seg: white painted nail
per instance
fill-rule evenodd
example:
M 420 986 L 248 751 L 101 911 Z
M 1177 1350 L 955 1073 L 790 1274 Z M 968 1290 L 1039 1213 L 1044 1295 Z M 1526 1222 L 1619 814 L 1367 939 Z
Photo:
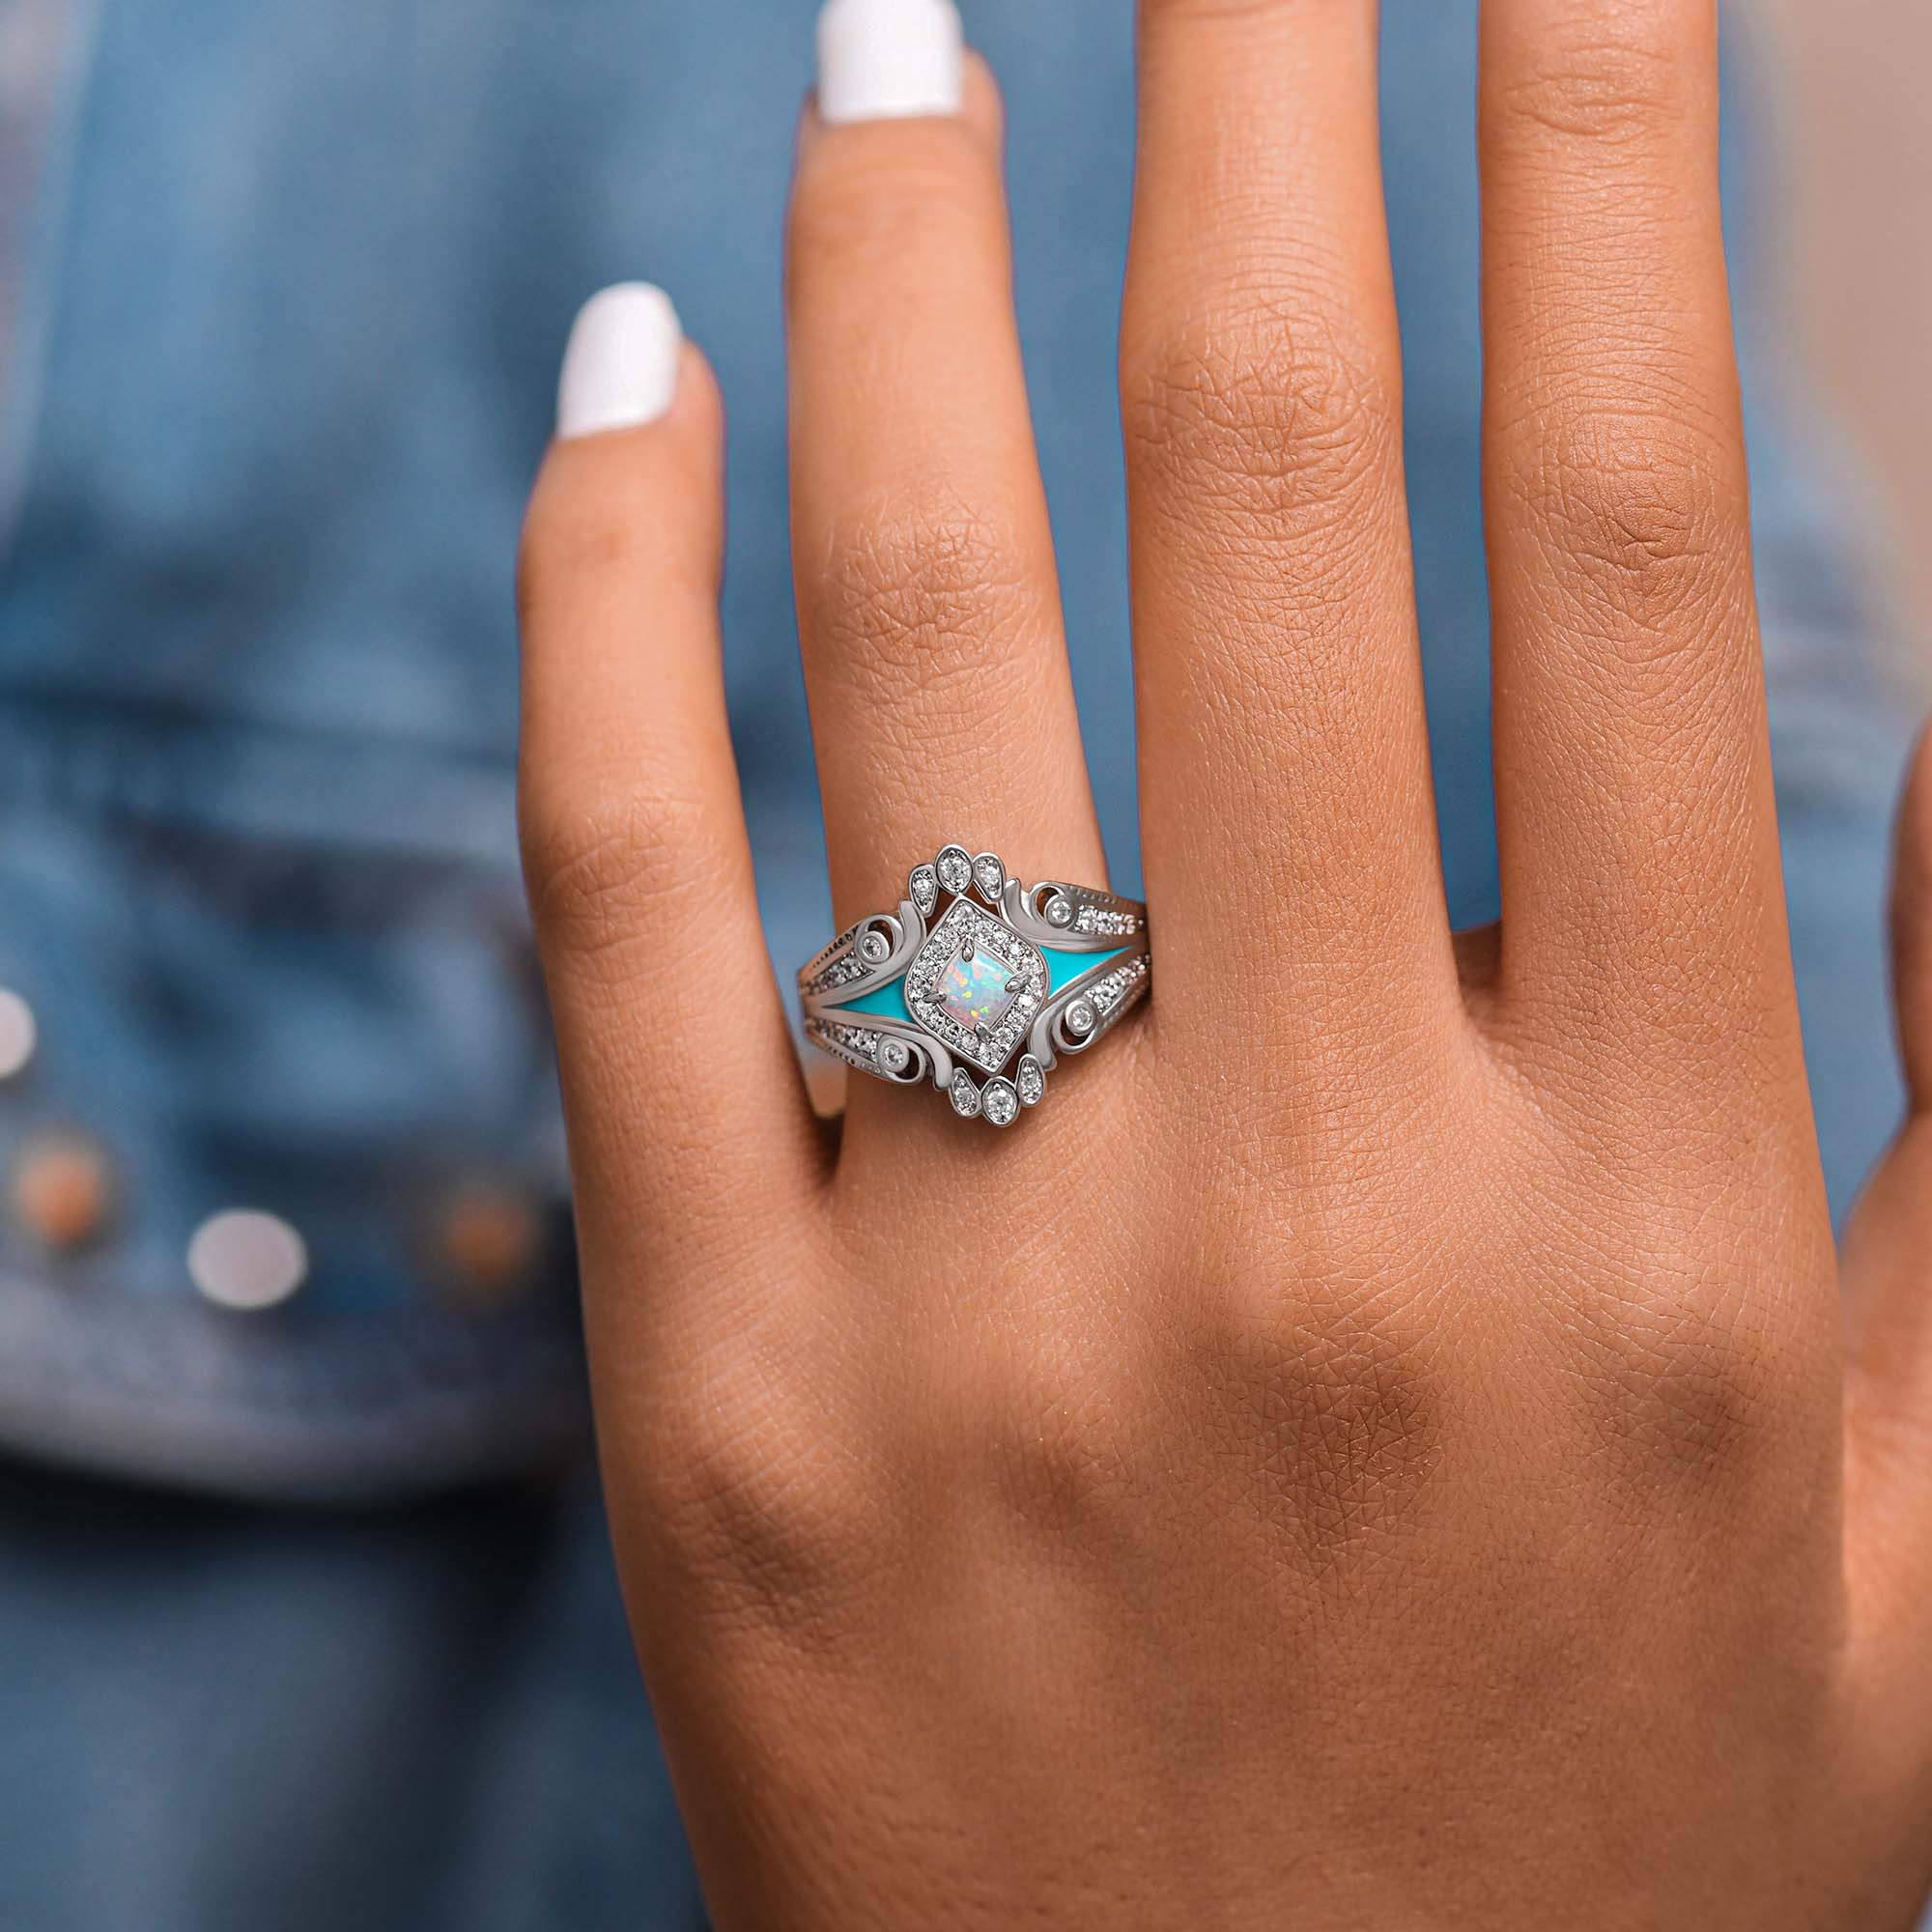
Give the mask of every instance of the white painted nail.
M 683 333 L 674 306 L 662 290 L 645 283 L 611 286 L 590 298 L 577 318 L 564 359 L 559 388 L 558 437 L 566 439 L 640 426 L 658 419 L 668 410 L 676 390 Z
M 22 997 L 6 987 L 0 985 L 0 1081 L 8 1080 L 24 1069 L 34 1057 L 38 1038 L 38 1028 L 33 1010 Z
M 832 124 L 958 113 L 962 99 L 963 25 L 954 0 L 828 0 L 818 19 L 818 109 L 823 120 Z

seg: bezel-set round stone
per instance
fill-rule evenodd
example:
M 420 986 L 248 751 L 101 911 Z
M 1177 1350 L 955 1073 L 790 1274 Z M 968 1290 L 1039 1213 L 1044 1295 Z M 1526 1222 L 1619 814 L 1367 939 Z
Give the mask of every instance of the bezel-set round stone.
M 1066 928 L 1072 924 L 1074 917 L 1073 903 L 1063 895 L 1057 895 L 1048 900 L 1044 908 L 1044 917 L 1048 924 L 1058 928 Z
M 1098 1023 L 1098 1014 L 1092 1001 L 1083 997 L 1072 1002 L 1066 1010 L 1065 1022 L 1068 1033 L 1082 1037 L 1093 1034 Z
M 997 1078 L 988 1083 L 980 1095 L 980 1105 L 985 1118 L 996 1128 L 1009 1127 L 1019 1115 L 1020 1103 L 1015 1086 L 1003 1078 Z
M 949 845 L 938 855 L 934 869 L 939 884 L 950 894 L 957 895 L 966 892 L 971 886 L 973 875 L 971 856 L 959 845 Z
M 873 929 L 864 934 L 859 943 L 860 955 L 867 964 L 876 967 L 883 964 L 891 957 L 892 946 L 890 940 L 884 932 Z
M 875 1054 L 875 1061 L 883 1072 L 895 1077 L 906 1072 L 912 1062 L 912 1050 L 904 1041 L 888 1037 L 881 1038 Z

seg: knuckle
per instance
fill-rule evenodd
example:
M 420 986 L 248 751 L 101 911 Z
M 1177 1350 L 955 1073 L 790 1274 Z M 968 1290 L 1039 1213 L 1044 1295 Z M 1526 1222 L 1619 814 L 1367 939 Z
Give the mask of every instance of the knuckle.
M 1541 411 L 1542 432 L 1518 439 L 1530 452 L 1513 468 L 1512 493 L 1531 525 L 1568 570 L 1571 594 L 1614 620 L 1634 661 L 1653 653 L 1667 664 L 1675 641 L 1700 640 L 1706 627 L 1682 620 L 1703 611 L 1741 564 L 1747 551 L 1744 513 L 1730 490 L 1731 460 L 1717 434 L 1700 428 L 1687 412 L 1597 400 Z
M 1144 1439 L 1145 1406 L 1129 1401 L 1130 1378 L 1073 1328 L 1044 1325 L 1023 1345 L 986 1354 L 965 1375 L 968 1452 L 977 1470 L 983 1457 L 994 1493 L 1011 1519 L 1064 1539 L 1092 1543 L 1118 1535 L 1134 1504 L 1136 1442 Z
M 526 638 L 542 610 L 566 607 L 571 590 L 586 583 L 616 582 L 652 584 L 667 589 L 687 585 L 708 595 L 716 590 L 716 579 L 705 549 L 683 541 L 662 514 L 662 503 L 650 482 L 624 460 L 625 452 L 579 450 L 573 453 L 590 479 L 582 487 L 561 487 L 546 479 L 535 492 L 523 526 L 517 564 L 518 613 Z
M 1662 1479 L 1696 1486 L 1733 1476 L 1754 1465 L 1776 1410 L 1761 1355 L 1729 1325 L 1690 1303 L 1662 1308 L 1652 1293 L 1638 1310 L 1624 1307 L 1597 1351 L 1603 1383 L 1597 1404 L 1600 1432 L 1609 1439 L 1615 1463 L 1648 1487 Z
M 710 857 L 715 836 L 703 802 L 695 790 L 680 790 L 665 777 L 628 771 L 620 773 L 575 772 L 562 781 L 536 781 L 526 771 L 521 790 L 519 820 L 524 867 L 535 924 L 547 947 L 575 956 L 600 956 L 629 938 L 654 907 L 688 891 L 698 877 L 718 875 Z
M 1634 1487 L 1655 1488 L 1659 1482 L 1731 1491 L 1804 1437 L 1799 1419 L 1813 1413 L 1804 1380 L 1818 1358 L 1813 1307 L 1805 1296 L 1764 1280 L 1760 1266 L 1741 1257 L 1763 1253 L 1766 1232 L 1755 1180 L 1728 1186 L 1693 1158 L 1677 1199 L 1628 1201 L 1618 1223 L 1624 1267 L 1583 1286 L 1575 1305 L 1582 1347 L 1576 1370 L 1611 1463 Z
M 1309 1192 L 1291 1235 L 1269 1239 L 1253 1232 L 1236 1248 L 1227 1248 L 1215 1281 L 1190 1288 L 1201 1324 L 1193 1342 L 1223 1462 L 1236 1467 L 1247 1443 L 1254 1511 L 1277 1522 L 1318 1569 L 1399 1528 L 1411 1518 L 1437 1463 L 1443 1401 L 1434 1369 L 1437 1321 L 1418 1285 L 1432 1278 L 1428 1261 L 1388 1240 L 1385 1216 L 1353 1208 L 1326 1208 Z
M 538 496 L 525 523 L 518 563 L 519 601 L 526 628 L 533 611 L 551 601 L 552 590 L 591 580 L 633 575 L 645 560 L 644 525 L 606 493 L 582 493 L 565 502 Z
M 1574 9 L 1576 17 L 1545 29 L 1538 40 L 1535 57 L 1501 92 L 1504 111 L 1529 128 L 1562 142 L 1618 143 L 1647 140 L 1683 123 L 1693 110 L 1695 96 L 1680 43 L 1664 14 L 1682 14 L 1672 0 L 1637 0 L 1637 4 L 1606 5 L 1594 0 Z
M 1435 1465 L 1437 1406 L 1419 1339 L 1407 1321 L 1388 1319 L 1372 1293 L 1326 1292 L 1313 1299 L 1299 1286 L 1291 1293 L 1292 1315 L 1253 1323 L 1218 1352 L 1218 1411 L 1231 1455 L 1242 1435 L 1263 1444 L 1256 1507 L 1287 1527 L 1315 1566 L 1323 1568 L 1365 1543 L 1378 1540 L 1408 1520 Z
M 939 118 L 889 128 L 887 139 L 836 143 L 822 150 L 801 175 L 791 210 L 788 264 L 794 291 L 801 276 L 810 274 L 892 290 L 902 285 L 908 260 L 983 250 L 986 190 L 997 185 L 987 153 L 962 121 Z
M 1374 350 L 1349 328 L 1324 319 L 1320 309 L 1276 298 L 1223 310 L 1214 322 L 1128 346 L 1122 356 L 1123 410 L 1134 440 L 1156 472 L 1188 495 L 1198 512 L 1223 515 L 1275 542 L 1335 521 L 1391 477 L 1396 384 Z
M 849 686 L 855 698 L 886 715 L 911 698 L 943 696 L 963 683 L 996 688 L 1021 671 L 1026 646 L 1048 621 L 1037 592 L 1014 564 L 1024 548 L 1013 531 L 969 505 L 944 484 L 927 481 L 842 520 L 828 536 L 824 565 L 812 596 L 814 639 L 827 671 Z
M 1118 1330 L 1042 1333 L 992 1356 L 985 1351 L 955 1373 L 948 1399 L 936 1406 L 940 1463 L 956 1470 L 956 1483 L 1024 1534 L 1091 1552 L 1147 1551 L 1150 1539 L 1171 1537 L 1175 1525 L 1147 1504 L 1186 1464 L 1188 1491 L 1216 1520 L 1252 1523 L 1319 1573 L 1362 1553 L 1411 1522 L 1439 1460 L 1440 1404 L 1416 1329 L 1360 1301 L 1246 1273 L 1216 1289 L 1192 1267 L 1166 1306 L 1189 1311 L 1185 1325 L 1147 1335 L 1123 1351 Z
M 659 1390 L 633 1460 L 654 1531 L 679 1571 L 697 1589 L 727 1600 L 761 1627 L 822 1641 L 848 1628 L 871 1580 L 891 1554 L 884 1492 L 868 1473 L 871 1458 L 815 1409 L 775 1385 L 770 1375 L 747 1356 L 735 1364 L 711 1363 L 705 1374 Z

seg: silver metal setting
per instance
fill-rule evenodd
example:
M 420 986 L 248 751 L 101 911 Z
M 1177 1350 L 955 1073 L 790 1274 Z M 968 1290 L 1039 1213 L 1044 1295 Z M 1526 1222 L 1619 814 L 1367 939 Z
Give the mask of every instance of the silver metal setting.
M 825 947 L 798 975 L 805 1032 L 810 1042 L 853 1068 L 896 1085 L 929 1084 L 949 1097 L 956 1114 L 1004 1130 L 1043 1100 L 1047 1075 L 1063 1057 L 1086 1052 L 1151 991 L 1146 907 L 1102 892 L 1056 881 L 1021 884 L 997 855 L 953 843 L 913 869 L 898 910 L 861 921 Z M 891 1012 L 865 1009 L 896 986 L 899 997 Z M 1068 956 L 1094 955 L 1091 968 L 1068 970 Z M 1048 952 L 1061 962 L 1057 986 Z

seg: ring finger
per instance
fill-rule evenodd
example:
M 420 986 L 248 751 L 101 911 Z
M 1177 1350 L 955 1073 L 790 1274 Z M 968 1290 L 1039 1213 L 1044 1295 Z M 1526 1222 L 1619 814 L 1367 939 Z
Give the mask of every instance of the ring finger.
M 909 868 L 953 839 L 998 851 L 1020 876 L 1100 880 L 1102 863 L 1062 632 L 1057 579 L 1014 325 L 997 92 L 982 64 L 961 55 L 959 18 L 950 0 L 832 0 L 820 23 L 821 92 L 804 129 L 791 216 L 789 265 L 795 564 L 805 671 L 818 753 L 835 907 L 839 923 L 897 904 Z

